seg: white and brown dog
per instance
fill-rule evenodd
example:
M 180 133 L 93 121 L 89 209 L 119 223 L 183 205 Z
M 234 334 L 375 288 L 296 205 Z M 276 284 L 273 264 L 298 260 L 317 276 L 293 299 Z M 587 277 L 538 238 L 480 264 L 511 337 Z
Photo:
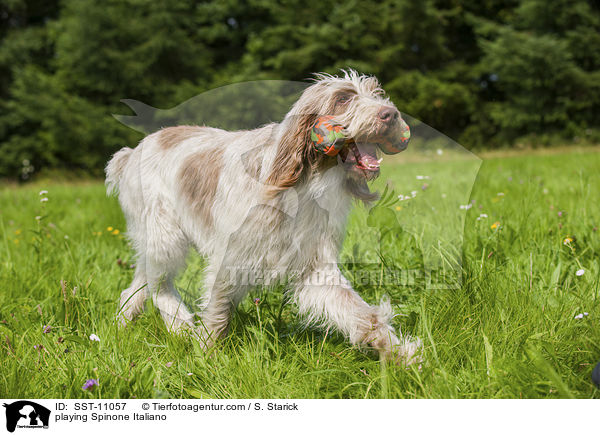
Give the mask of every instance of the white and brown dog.
M 119 321 L 125 324 L 141 312 L 149 295 L 160 312 L 168 328 L 175 331 L 192 330 L 208 347 L 227 332 L 232 311 L 252 287 L 252 282 L 235 278 L 239 269 L 264 277 L 266 271 L 278 271 L 287 277 L 291 296 L 308 322 L 336 328 L 353 343 L 371 347 L 403 364 L 417 361 L 421 341 L 395 335 L 390 323 L 392 307 L 386 298 L 377 306 L 370 306 L 356 293 L 337 267 L 338 254 L 345 232 L 345 221 L 355 198 L 365 201 L 374 199 L 365 182 L 378 177 L 377 143 L 383 141 L 405 148 L 402 137 L 404 123 L 397 109 L 385 95 L 376 78 L 349 71 L 342 77 L 320 75 L 302 94 L 281 123 L 273 123 L 253 130 L 227 131 L 208 127 L 188 126 L 165 128 L 146 137 L 135 149 L 123 148 L 114 155 L 106 168 L 108 193 L 117 191 L 127 221 L 129 237 L 137 254 L 137 265 L 133 282 L 121 295 Z M 204 299 L 200 325 L 194 324 L 194 316 L 183 303 L 173 284 L 176 273 L 184 264 L 190 245 L 207 258 L 204 285 Z M 333 157 L 318 152 L 310 138 L 311 127 L 321 115 L 332 115 L 343 126 L 345 136 L 352 139 Z

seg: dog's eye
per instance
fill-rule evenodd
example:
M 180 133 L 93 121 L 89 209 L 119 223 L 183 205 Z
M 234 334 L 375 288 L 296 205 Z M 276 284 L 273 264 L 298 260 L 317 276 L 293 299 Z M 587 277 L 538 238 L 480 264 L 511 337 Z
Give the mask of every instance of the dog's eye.
M 350 96 L 346 95 L 342 95 L 338 97 L 337 102 L 337 103 L 341 104 L 345 104 L 346 103 L 350 100 Z

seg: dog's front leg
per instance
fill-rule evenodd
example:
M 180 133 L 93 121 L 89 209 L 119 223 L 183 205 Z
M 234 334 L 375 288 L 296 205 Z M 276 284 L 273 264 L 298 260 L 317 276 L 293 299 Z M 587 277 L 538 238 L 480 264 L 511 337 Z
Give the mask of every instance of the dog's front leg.
M 334 327 L 344 334 L 352 344 L 356 344 L 368 346 L 378 351 L 383 358 L 395 360 L 399 364 L 407 365 L 421 361 L 420 356 L 421 344 L 420 340 L 407 337 L 397 337 L 391 324 L 392 310 L 389 300 L 383 299 L 379 306 L 372 306 L 366 303 L 352 288 L 349 282 L 341 273 L 336 264 L 319 267 L 305 274 L 293 294 L 300 311 L 310 323 Z

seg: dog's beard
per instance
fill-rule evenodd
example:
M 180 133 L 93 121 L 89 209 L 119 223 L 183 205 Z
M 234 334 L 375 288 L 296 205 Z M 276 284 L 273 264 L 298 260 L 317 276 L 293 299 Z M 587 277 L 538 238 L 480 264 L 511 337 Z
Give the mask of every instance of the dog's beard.
M 347 191 L 358 199 L 364 202 L 371 202 L 376 200 L 379 198 L 379 194 L 376 192 L 371 192 L 365 178 L 363 176 L 362 178 L 350 175 L 346 178 L 345 187 Z

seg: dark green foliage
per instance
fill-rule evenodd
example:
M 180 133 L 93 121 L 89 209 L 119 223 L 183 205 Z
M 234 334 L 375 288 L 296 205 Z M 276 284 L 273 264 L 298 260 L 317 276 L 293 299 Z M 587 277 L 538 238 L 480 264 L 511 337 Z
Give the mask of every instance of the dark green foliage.
M 528 140 L 533 143 L 595 141 L 600 137 L 600 15 L 597 2 L 581 0 L 457 0 L 452 2 L 399 0 L 338 2 L 317 0 L 175 1 L 130 0 L 84 1 L 1 0 L 0 11 L 0 177 L 22 177 L 43 168 L 79 169 L 98 175 L 110 154 L 123 145 L 134 145 L 142 136 L 117 122 L 112 113 L 131 114 L 119 101 L 127 97 L 165 110 L 207 90 L 235 82 L 264 79 L 303 80 L 318 71 L 334 73 L 349 67 L 377 76 L 399 108 L 469 147 L 490 147 Z M 242 103 L 229 111 L 244 111 Z
M 501 130 L 499 134 L 500 139 L 511 141 L 518 137 L 531 134 L 543 137 L 561 131 L 566 138 L 581 135 L 581 130 L 598 125 L 599 117 L 600 88 L 598 84 L 597 63 L 600 59 L 597 41 L 600 29 L 600 16 L 584 1 L 571 2 L 561 1 L 545 2 L 538 0 L 521 1 L 507 25 L 503 26 L 475 20 L 481 38 L 479 43 L 484 54 L 479 65 L 485 85 L 497 99 L 485 104 L 485 111 Z

